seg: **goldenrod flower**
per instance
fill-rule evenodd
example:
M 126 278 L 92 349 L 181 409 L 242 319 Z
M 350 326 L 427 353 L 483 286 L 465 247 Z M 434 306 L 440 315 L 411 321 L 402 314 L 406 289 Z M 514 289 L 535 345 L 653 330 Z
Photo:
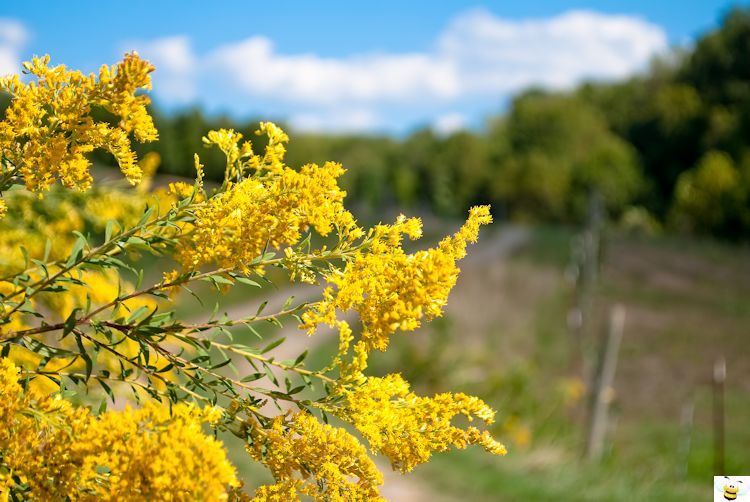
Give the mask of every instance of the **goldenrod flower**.
M 463 448 L 471 444 L 480 445 L 490 453 L 504 455 L 506 451 L 505 447 L 493 439 L 487 431 L 481 431 L 475 427 L 469 427 L 465 430 L 453 425 L 452 420 L 459 415 L 464 415 L 470 422 L 476 417 L 488 424 L 494 421 L 494 411 L 478 398 L 460 393 L 444 393 L 429 397 L 420 397 L 409 391 L 409 384 L 399 375 L 389 375 L 381 378 L 368 377 L 364 383 L 351 390 L 342 391 L 346 403 L 336 413 L 355 426 L 368 441 L 375 452 L 383 454 L 389 458 L 394 468 L 406 473 L 419 464 L 428 461 L 433 452 L 447 451 L 450 447 Z
M 0 78 L 0 90 L 11 94 L 12 100 L 0 125 L 0 150 L 7 162 L 2 170 L 11 172 L 31 190 L 38 191 L 46 190 L 57 178 L 65 187 L 85 190 L 91 185 L 90 164 L 86 154 L 98 148 L 110 151 L 128 180 L 134 185 L 140 181 L 142 173 L 130 144 L 129 133 L 139 142 L 157 140 L 157 132 L 146 108 L 150 98 L 136 93 L 137 89 L 150 88 L 150 73 L 155 69 L 134 52 L 126 55 L 122 62 L 112 67 L 102 66 L 97 77 L 68 69 L 62 65 L 51 67 L 49 56 L 37 57 L 23 64 L 25 71 L 38 78 L 25 85 L 17 75 Z M 93 107 L 101 107 L 120 119 L 118 126 L 95 120 L 91 113 Z
M 63 399 L 46 397 L 33 392 L 25 392 L 18 381 L 18 370 L 8 359 L 0 359 L 0 423 L 0 466 L 2 470 L 24 478 L 28 484 L 30 498 L 37 500 L 61 500 L 73 495 L 78 500 L 218 500 L 225 497 L 228 489 L 238 484 L 234 469 L 228 461 L 222 443 L 202 433 L 201 425 L 203 412 L 193 405 L 179 404 L 170 408 L 152 402 L 137 410 L 112 411 L 93 417 L 87 409 L 73 406 Z M 0 475 L 0 495 L 14 488 L 14 483 L 5 475 Z
M 324 290 L 324 300 L 313 310 L 305 313 L 303 327 L 312 333 L 319 323 L 335 324 L 335 311 L 357 310 L 363 326 L 362 337 L 367 349 L 386 350 L 390 335 L 398 331 L 412 331 L 419 327 L 422 319 L 430 320 L 441 315 L 449 294 L 456 281 L 459 271 L 455 262 L 465 256 L 467 242 L 476 242 L 480 225 L 491 223 L 488 206 L 479 206 L 471 209 L 467 223 L 454 235 L 443 239 L 436 248 L 406 254 L 401 245 L 401 236 L 406 235 L 413 239 L 421 237 L 421 224 L 418 219 L 399 217 L 393 226 L 378 225 L 370 232 L 373 242 L 368 252 L 359 253 L 343 270 L 335 269 L 325 277 L 333 286 Z
M 326 236 L 335 228 L 351 229 L 355 226 L 353 216 L 342 206 L 346 193 L 339 188 L 336 179 L 345 172 L 341 164 L 327 163 L 321 167 L 313 163 L 303 166 L 297 171 L 281 164 L 283 154 L 277 142 L 287 136 L 277 127 L 266 122 L 260 129 L 269 132 L 269 149 L 276 149 L 274 154 L 266 153 L 269 163 L 256 162 L 257 166 L 274 167 L 265 174 L 246 178 L 238 182 L 229 182 L 225 190 L 207 200 L 205 204 L 195 211 L 195 220 L 186 230 L 187 237 L 181 244 L 177 257 L 185 269 L 193 270 L 211 262 L 222 267 L 245 269 L 265 248 L 275 249 L 296 244 L 304 231 L 312 227 L 321 235 Z M 210 131 L 204 142 L 218 145 L 227 156 L 228 164 L 232 165 L 240 159 L 252 156 L 252 152 L 245 154 L 238 144 L 242 136 L 233 130 Z M 238 173 L 245 168 L 237 168 Z
M 381 501 L 377 487 L 383 483 L 382 476 L 358 440 L 343 429 L 321 423 L 307 412 L 300 412 L 284 423 L 284 417 L 277 417 L 269 429 L 261 433 L 253 431 L 253 444 L 247 448 L 253 458 L 264 463 L 271 471 L 277 481 L 276 485 L 261 488 L 256 494 L 256 500 L 277 500 L 270 496 L 284 493 L 291 497 L 283 500 L 299 500 L 295 492 L 306 494 L 316 500 L 347 501 Z M 301 475 L 303 483 L 294 475 Z

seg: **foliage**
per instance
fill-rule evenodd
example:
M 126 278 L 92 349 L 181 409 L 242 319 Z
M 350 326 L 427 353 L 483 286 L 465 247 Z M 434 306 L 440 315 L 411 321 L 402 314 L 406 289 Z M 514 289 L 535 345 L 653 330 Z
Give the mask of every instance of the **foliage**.
M 98 77 L 51 66 L 46 56 L 24 66 L 37 79 L 25 84 L 15 76 L 1 82 L 13 99 L 0 129 L 3 199 L 8 208 L 1 224 L 3 250 L 0 274 L 0 388 L 4 397 L 0 415 L 5 432 L 0 435 L 0 493 L 6 499 L 64 500 L 69 499 L 207 500 L 245 499 L 221 443 L 202 432 L 203 423 L 217 433 L 231 433 L 243 441 L 250 458 L 267 466 L 277 482 L 258 489 L 252 500 L 378 500 L 382 478 L 359 439 L 347 430 L 327 423 L 330 416 L 355 427 L 368 442 L 373 453 L 384 454 L 403 473 L 428 460 L 432 452 L 477 445 L 494 454 L 505 454 L 505 448 L 482 429 L 453 422 L 458 414 L 491 425 L 495 413 L 480 399 L 456 392 L 417 397 L 398 374 L 375 377 L 365 373 L 370 350 L 386 350 L 391 336 L 416 329 L 421 322 L 440 316 L 459 272 L 456 262 L 466 255 L 467 244 L 477 240 L 480 227 L 492 221 L 487 205 L 471 208 L 466 225 L 431 249 L 407 253 L 402 246 L 403 235 L 416 240 L 422 231 L 420 219 L 399 216 L 395 222 L 362 229 L 343 204 L 346 194 L 336 182 L 345 171 L 339 163 L 305 164 L 295 170 L 285 162 L 287 135 L 276 125 L 262 122 L 256 134 L 263 138 L 260 151 L 238 131 L 222 128 L 208 132 L 202 141 L 225 155 L 222 185 L 208 189 L 202 159 L 194 155 L 195 183 L 177 182 L 148 194 L 146 189 L 157 159 L 151 154 L 137 164 L 130 140 L 155 140 L 156 132 L 145 107 L 149 99 L 136 90 L 149 87 L 152 66 L 133 53 L 113 68 L 103 67 Z M 174 303 L 181 291 L 191 292 L 200 280 L 224 292 L 239 284 L 261 287 L 272 267 L 286 272 L 290 282 L 325 283 L 320 300 L 295 304 L 291 297 L 280 310 L 267 314 L 263 302 L 255 314 L 240 318 L 213 315 L 200 321 L 176 318 Z M 283 337 L 259 347 L 235 341 L 235 326 L 279 325 L 295 317 L 310 336 L 321 336 L 326 324 L 339 330 L 339 348 L 331 363 L 321 370 L 305 368 L 306 351 L 293 360 L 278 360 L 273 351 L 285 341 Z M 68 190 L 91 188 L 88 154 L 95 148 L 112 152 L 130 182 L 145 184 L 126 191 L 114 185 L 99 185 L 84 194 Z M 141 405 L 139 409 L 106 410 L 116 399 Z M 348 310 L 358 313 L 357 335 L 343 317 Z M 120 119 L 115 125 L 95 117 L 104 110 Z M 146 269 L 152 263 L 165 272 L 160 279 Z M 87 406 L 100 400 L 96 413 Z
M 722 229 L 730 229 L 734 219 L 742 215 L 747 195 L 743 192 L 740 175 L 729 156 L 721 152 L 713 151 L 706 154 L 696 167 L 681 174 L 677 181 L 673 214 L 678 223 L 699 230 Z
M 520 212 L 542 214 L 549 220 L 559 219 L 561 215 L 574 215 L 578 220 L 584 216 L 588 194 L 593 189 L 600 191 L 611 210 L 618 212 L 637 196 L 642 184 L 635 153 L 629 145 L 609 131 L 606 123 L 598 111 L 580 100 L 563 96 L 530 94 L 517 99 L 506 122 L 492 134 L 507 136 L 507 148 L 497 151 L 498 163 L 506 167 L 494 181 L 498 193 Z

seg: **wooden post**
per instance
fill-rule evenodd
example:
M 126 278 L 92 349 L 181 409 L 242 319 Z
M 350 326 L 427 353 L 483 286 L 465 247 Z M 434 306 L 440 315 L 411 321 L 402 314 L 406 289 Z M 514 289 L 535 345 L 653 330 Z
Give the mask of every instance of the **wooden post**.
M 694 420 L 695 406 L 695 402 L 692 397 L 682 406 L 680 421 L 680 437 L 678 447 L 678 459 L 677 476 L 683 479 L 687 477 L 692 438 L 692 432 Z
M 575 276 L 575 286 L 574 303 L 568 313 L 567 325 L 572 341 L 571 360 L 569 364 L 571 372 L 579 374 L 590 389 L 594 375 L 591 369 L 590 357 L 587 353 L 587 345 L 584 339 L 590 328 L 589 323 L 594 301 L 594 295 L 599 273 L 601 248 L 601 236 L 604 223 L 604 214 L 601 194 L 595 188 L 589 195 L 586 226 L 582 233 L 577 236 L 571 244 L 572 250 L 572 266 Z
M 713 374 L 713 413 L 714 445 L 714 475 L 725 475 L 725 410 L 724 399 L 726 375 L 726 361 L 722 356 L 714 363 Z
M 590 424 L 586 452 L 586 457 L 590 460 L 600 460 L 603 451 L 606 433 L 608 429 L 608 421 L 609 405 L 613 396 L 613 385 L 620 345 L 623 334 L 625 321 L 625 308 L 617 303 L 610 312 L 610 319 L 607 339 L 600 360 L 599 369 L 592 395 L 590 418 Z

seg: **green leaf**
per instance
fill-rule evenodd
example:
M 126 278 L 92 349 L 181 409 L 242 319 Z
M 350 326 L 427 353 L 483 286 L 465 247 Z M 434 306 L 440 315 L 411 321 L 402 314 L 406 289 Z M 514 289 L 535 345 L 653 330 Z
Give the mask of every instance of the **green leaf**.
M 293 296 L 288 297 L 285 302 L 282 308 L 282 310 L 287 310 L 291 305 L 295 297 L 295 296 L 291 295 Z
M 78 238 L 74 244 L 69 257 L 65 265 L 67 267 L 72 267 L 78 260 L 82 254 L 83 249 L 86 244 L 86 240 L 81 233 Z
M 146 223 L 146 221 L 150 218 L 154 211 L 154 207 L 152 206 L 148 206 L 150 207 L 147 207 L 139 221 L 136 226 L 140 226 Z
M 231 359 L 227 359 L 217 364 L 210 367 L 210 370 L 214 370 L 222 367 L 227 365 L 227 364 L 231 363 Z
M 63 338 L 73 331 L 77 323 L 77 319 L 76 314 L 81 309 L 77 307 L 72 310 L 72 311 L 66 320 L 65 319 L 63 330 L 63 335 L 62 333 Z
M 139 249 L 149 251 L 151 250 L 150 246 L 147 241 L 146 241 L 140 237 L 136 236 L 132 236 L 124 243 L 129 247 L 136 249 Z
M 148 311 L 147 307 L 142 305 L 138 307 L 135 311 L 133 311 L 127 319 L 125 324 L 130 324 L 141 316 Z
M 215 284 L 226 284 L 231 285 L 235 284 L 229 279 L 219 274 L 214 274 L 216 275 L 211 275 L 201 278 L 202 282 L 203 281 L 211 282 Z
M 114 404 L 115 401 L 115 396 L 110 386 L 107 384 L 101 379 L 97 379 L 97 380 L 101 386 Z
M 268 365 L 264 366 L 266 376 L 277 386 L 279 385 L 276 377 Z
M 286 339 L 286 337 L 283 337 L 271 343 L 261 350 L 260 354 L 264 354 L 268 352 L 282 344 Z
M 25 264 L 23 268 L 28 268 L 29 259 L 29 255 L 28 251 L 25 246 L 20 246 L 20 250 L 24 258 L 24 262 Z
M 249 375 L 244 377 L 239 381 L 243 382 L 249 382 L 257 380 L 265 376 L 265 373 L 253 373 Z
M 81 336 L 77 335 L 75 337 L 79 352 L 80 357 L 84 360 L 85 364 L 85 368 L 86 382 L 89 379 L 92 372 L 93 366 L 93 362 L 91 358 L 83 344 Z
M 43 257 L 43 261 L 47 262 L 48 261 L 52 246 L 52 242 L 50 238 L 47 238 L 45 245 L 45 249 Z
M 304 361 L 308 354 L 308 350 L 306 350 L 296 358 L 294 362 L 293 366 L 297 366 L 301 364 Z
M 113 227 L 115 222 L 112 219 L 108 220 L 105 229 L 105 233 L 104 240 L 105 242 L 109 242 L 111 240 Z
M 235 276 L 235 278 L 238 282 L 255 287 L 261 288 L 262 286 L 258 283 L 246 277 L 239 276 Z

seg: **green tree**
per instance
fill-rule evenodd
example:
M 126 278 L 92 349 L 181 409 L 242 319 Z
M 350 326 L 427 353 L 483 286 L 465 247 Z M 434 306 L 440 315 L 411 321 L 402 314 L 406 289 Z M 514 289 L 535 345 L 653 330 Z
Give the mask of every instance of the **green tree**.
M 743 191 L 740 172 L 735 168 L 732 160 L 725 152 L 711 151 L 704 156 L 695 168 L 685 172 L 678 178 L 672 212 L 672 217 L 679 227 L 700 231 L 726 234 L 736 229 L 746 195 Z
M 558 220 L 576 219 L 582 216 L 588 192 L 596 187 L 603 195 L 608 208 L 616 213 L 622 210 L 638 193 L 643 185 L 635 151 L 627 143 L 610 131 L 603 115 L 581 100 L 571 96 L 533 92 L 516 99 L 507 121 L 493 135 L 501 146 L 496 158 L 496 196 L 508 200 L 514 213 Z M 506 135 L 505 141 L 497 135 Z

